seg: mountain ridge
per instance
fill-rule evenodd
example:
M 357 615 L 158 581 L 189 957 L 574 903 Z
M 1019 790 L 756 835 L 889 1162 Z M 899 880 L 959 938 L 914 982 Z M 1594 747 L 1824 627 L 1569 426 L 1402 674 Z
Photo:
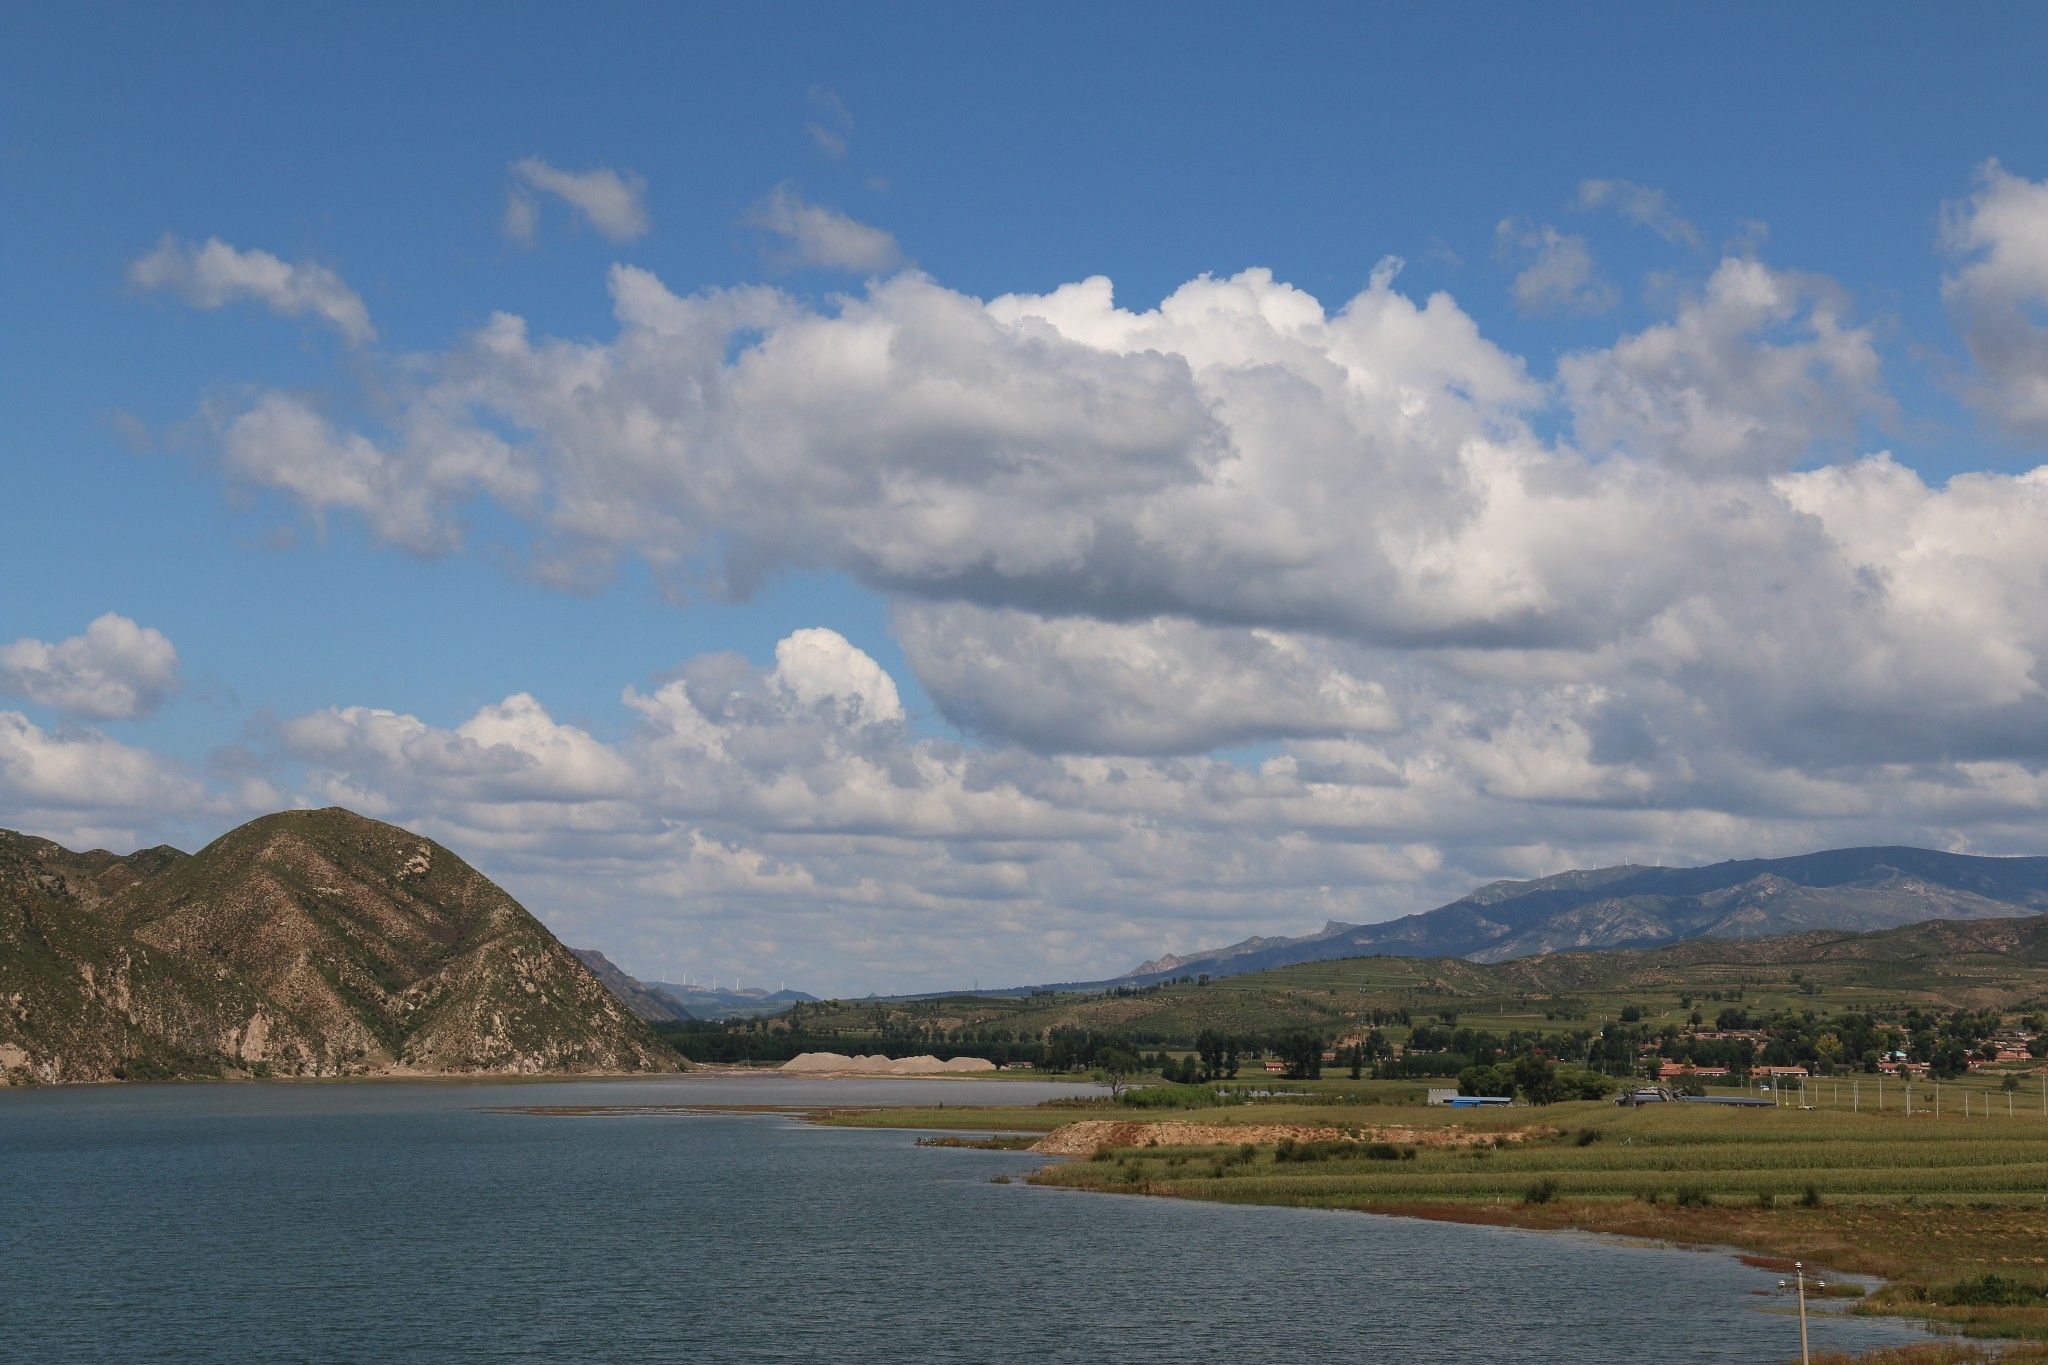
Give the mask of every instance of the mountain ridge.
M 1875 846 L 1675 868 L 1639 865 L 1573 870 L 1523 882 L 1495 880 L 1435 909 L 1368 926 L 1331 921 L 1319 932 L 1298 937 L 1252 938 L 1217 949 L 1161 956 L 1111 980 L 1111 984 L 1140 984 L 1184 974 L 1232 975 L 1300 962 L 1379 954 L 1501 962 L 1548 953 L 1662 946 L 1700 938 L 1752 939 L 1812 930 L 1871 931 L 1927 921 L 2005 918 L 2048 911 L 2048 857 L 1987 857 L 1897 846 Z
M 789 1004 L 814 1002 L 819 998 L 803 991 L 784 988 L 772 992 L 759 988 L 726 990 L 661 981 L 645 981 L 630 975 L 597 949 L 570 949 L 613 995 L 646 1023 L 665 1023 L 691 1019 L 709 1020 L 735 1016 L 769 1013 Z

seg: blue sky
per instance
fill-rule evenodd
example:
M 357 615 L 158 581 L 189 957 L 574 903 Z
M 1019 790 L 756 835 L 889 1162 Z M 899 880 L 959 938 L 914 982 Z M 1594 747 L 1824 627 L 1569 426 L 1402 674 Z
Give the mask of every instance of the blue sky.
M 56 647 L 108 612 L 160 634 L 177 653 L 130 704 L 68 703 L 43 653 L 0 655 L 18 750 L 0 749 L 0 822 L 81 841 L 205 840 L 266 804 L 357 798 L 470 854 L 563 931 L 649 974 L 772 975 L 842 990 L 1103 973 L 1168 947 L 1425 907 L 1478 879 L 1625 856 L 1710 857 L 1881 837 L 2016 852 L 2035 816 L 2035 522 L 2024 479 L 1939 501 L 1951 475 L 2011 479 L 2040 464 L 2030 188 L 2048 178 L 2038 10 L 1796 7 L 1098 7 L 212 6 L 195 12 L 87 5 L 12 9 L 0 23 L 0 390 L 7 494 L 0 502 L 0 641 Z M 725 394 L 722 418 L 766 402 L 728 450 L 708 427 L 638 451 L 468 391 L 471 339 L 499 313 L 627 369 L 610 271 L 633 266 L 678 297 L 768 285 L 785 311 L 723 338 L 733 362 L 796 315 L 827 322 L 889 280 L 925 279 L 950 305 L 1110 277 L 1120 309 L 1148 311 L 1191 281 L 1262 268 L 1336 316 L 1391 256 L 1396 297 L 1447 301 L 1424 425 L 1542 455 L 1550 483 L 1589 479 L 1630 498 L 1699 450 L 1722 462 L 1641 516 L 1762 499 L 1826 523 L 1830 569 L 1788 553 L 1750 580 L 1593 601 L 1602 570 L 1531 558 L 1486 580 L 1520 604 L 1470 608 L 1472 585 L 1417 588 L 1435 551 L 1393 571 L 1414 602 L 1375 578 L 1385 545 L 1498 491 L 1487 459 L 1413 506 L 1452 446 L 1340 480 L 1365 505 L 1406 507 L 1375 550 L 1279 550 L 1234 571 L 1230 504 L 1199 525 L 1079 476 L 1115 463 L 1050 422 L 1083 354 L 1055 355 L 1015 414 L 960 416 L 1048 354 L 1031 350 L 945 378 L 962 408 L 899 449 L 891 386 L 788 431 L 759 387 Z M 540 496 L 432 482 L 418 448 L 377 474 L 379 498 L 417 497 L 462 544 L 405 544 L 363 504 L 306 497 L 303 480 L 343 447 L 231 454 L 233 423 L 270 394 L 390 454 L 405 416 L 459 406 L 461 429 L 507 440 Z M 726 651 L 751 661 L 739 691 L 900 727 L 886 742 L 747 719 L 747 797 L 662 798 L 707 774 L 658 768 L 641 697 Z M 332 277 L 367 313 L 374 341 L 248 292 L 198 307 L 191 283 L 139 283 L 136 262 L 209 241 Z M 1815 629 L 1756 644 L 1762 671 L 1710 667 L 1707 618 L 1749 640 L 1739 604 L 1771 596 L 1774 620 L 1837 621 L 1864 606 L 1772 596 L 1836 572 L 1887 598 L 1883 621 L 1811 658 Z M 421 750 L 516 693 L 605 752 L 555 785 L 478 776 L 544 770 L 582 741 L 451 741 L 478 769 Z M 1152 421 L 1187 394 L 1144 390 L 1142 351 L 1180 361 L 1218 340 L 1181 319 L 1087 381 L 1090 422 Z M 1148 547 L 1058 570 L 1013 567 L 1093 499 Z M 1745 517 L 1667 537 L 1711 579 L 1807 534 Z M 577 481 L 605 489 L 607 528 L 575 539 L 610 568 L 567 589 L 536 565 L 539 542 L 561 547 Z M 616 231 L 515 169 L 527 157 L 557 172 L 619 176 L 646 228 Z M 1729 261 L 1759 269 L 1788 311 L 1744 323 L 1695 309 Z M 426 728 L 395 751 L 292 724 L 349 708 L 383 709 Z M 1912 632 L 1943 615 L 1986 651 L 1970 696 L 1919 677 L 1950 642 Z M 1821 478 L 1882 450 L 1919 480 L 1918 510 Z M 1046 505 L 963 472 L 1021 450 L 1067 469 Z M 804 691 L 776 647 L 805 628 L 833 631 L 837 682 Z M 1224 417 L 1225 444 L 1285 461 L 1336 438 Z M 1346 538 L 1344 500 L 1324 495 L 1270 523 L 1300 546 Z M 1008 498 L 1035 532 L 963 570 L 953 526 L 1000 530 Z M 1281 780 L 1273 767 L 1355 776 L 1208 806 L 1220 783 Z M 867 246 L 834 251 L 763 224 L 777 201 Z M 1174 681 L 1240 667 L 1244 696 L 1301 703 L 1190 702 Z M 709 565 L 738 544 L 764 572 L 737 600 L 705 585 Z M 812 524 L 811 494 L 839 476 L 886 490 Z M 895 775 L 872 807 L 820 813 L 854 785 L 845 765 Z M 1187 398 L 1215 415 L 1243 402 L 1250 369 Z M 2012 553 L 1969 564 L 1923 551 L 1940 534 Z M 1363 384 L 1429 347 L 1350 358 Z M 1732 725 L 1759 735 L 1742 770 L 1718 770 Z M 658 365 L 592 407 L 668 391 Z M 1361 453 L 1420 438 L 1405 426 L 1348 435 Z M 1142 767 L 1156 806 L 1104 800 Z M 1500 356 L 1527 388 L 1474 397 Z M 618 528 L 632 505 L 677 519 L 661 533 Z M 963 824 L 962 809 L 994 789 L 1015 809 Z M 531 206 L 530 241 L 506 232 L 508 196 Z M 1387 612 L 1341 608 L 1347 574 Z M 1133 699 L 1101 707 L 1110 659 Z M 838 451 L 830 435 L 872 420 L 877 435 Z

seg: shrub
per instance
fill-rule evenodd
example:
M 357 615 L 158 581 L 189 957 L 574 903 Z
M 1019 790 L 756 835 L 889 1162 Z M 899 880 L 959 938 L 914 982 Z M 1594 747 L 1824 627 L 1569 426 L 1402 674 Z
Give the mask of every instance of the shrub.
M 1549 1177 L 1545 1177 L 1529 1187 L 1523 1194 L 1523 1203 L 1533 1205 L 1548 1204 L 1555 1198 L 1559 1190 L 1558 1182 Z
M 1961 1306 L 2037 1306 L 2043 1303 L 2044 1291 L 2039 1287 L 1988 1272 L 1978 1280 L 1966 1280 L 1939 1292 L 1940 1303 Z
M 1134 1088 L 1122 1095 L 1121 1104 L 1126 1107 L 1146 1109 L 1193 1109 L 1243 1104 L 1249 1102 L 1238 1091 L 1219 1091 L 1207 1085 L 1195 1084 L 1161 1084 Z
M 1822 1199 L 1816 1185 L 1808 1184 L 1800 1198 L 1799 1202 L 1802 1207 L 1815 1208 L 1822 1206 Z
M 992 1183 L 1005 1185 L 1011 1183 L 1011 1177 L 1007 1174 L 1000 1173 L 990 1178 Z
M 1766 1191 L 1758 1194 L 1757 1203 L 1759 1209 L 1769 1210 L 1775 1207 L 1775 1196 L 1772 1192 Z
M 1403 1154 L 1400 1148 L 1391 1143 L 1375 1142 L 1364 1147 L 1364 1155 L 1370 1160 L 1399 1160 Z
M 1675 1194 L 1675 1204 L 1681 1208 L 1701 1208 L 1710 1207 L 1713 1203 L 1711 1196 L 1699 1188 L 1689 1186 L 1680 1188 Z
M 1574 1139 L 1575 1145 L 1583 1148 L 1593 1144 L 1601 1139 L 1602 1134 L 1598 1129 L 1586 1128 L 1578 1131 Z

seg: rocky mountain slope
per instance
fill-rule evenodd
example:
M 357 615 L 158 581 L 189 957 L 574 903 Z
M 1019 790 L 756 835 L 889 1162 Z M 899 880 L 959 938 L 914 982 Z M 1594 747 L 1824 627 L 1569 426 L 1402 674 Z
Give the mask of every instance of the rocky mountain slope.
M 542 925 L 497 886 L 433 841 L 343 810 L 281 812 L 243 825 L 190 857 L 166 848 L 132 854 L 72 853 L 44 840 L 0 831 L 0 1074 L 11 1082 L 225 1075 L 343 1075 L 561 1072 L 672 1069 L 676 1060 Z
M 689 1016 L 664 997 L 663 993 L 625 972 L 600 951 L 592 949 L 571 949 L 572 954 L 586 966 L 614 997 L 637 1017 L 648 1022 L 674 1022 Z
M 1532 881 L 1492 883 L 1438 909 L 1374 925 L 1327 924 L 1322 931 L 1298 938 L 1265 938 L 1145 963 L 1118 980 L 1141 983 L 1184 974 L 1231 975 L 1301 962 L 1380 954 L 1498 962 L 1567 950 L 1650 947 L 1699 938 L 1754 939 L 1813 930 L 1874 931 L 1932 920 L 1995 919 L 2048 912 L 2048 857 L 1991 858 L 1899 847 L 1837 850 L 1777 859 L 1740 860 L 1692 868 L 1629 866 L 1568 872 Z

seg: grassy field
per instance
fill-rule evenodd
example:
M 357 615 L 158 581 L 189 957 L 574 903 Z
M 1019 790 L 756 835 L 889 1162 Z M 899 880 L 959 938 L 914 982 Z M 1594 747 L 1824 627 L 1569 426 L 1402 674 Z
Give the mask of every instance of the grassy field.
M 1763 1257 L 1881 1276 L 1889 1283 L 1858 1310 L 1911 1313 L 1981 1335 L 2048 1343 L 2048 1123 L 2038 1106 L 2005 1115 L 2002 1094 L 1989 1085 L 1969 1087 L 1974 1107 L 1967 1118 L 1945 1083 L 1943 1116 L 1919 1108 L 1911 1118 L 1898 1110 L 1895 1085 L 1884 1114 L 1828 1105 L 1749 1110 L 1669 1105 L 1629 1109 L 1593 1102 L 1457 1113 L 1407 1103 L 1386 1083 L 1326 1082 L 1291 1099 L 1211 1109 L 1166 1111 L 1107 1106 L 875 1111 L 834 1115 L 826 1121 L 873 1126 L 1044 1133 L 1076 1119 L 1336 1127 L 1368 1139 L 1391 1126 L 1454 1133 L 1478 1141 L 1443 1149 L 1418 1141 L 1374 1157 L 1365 1141 L 1259 1146 L 1248 1155 L 1237 1144 L 1109 1149 L 1091 1158 L 1052 1163 L 1032 1178 L 1039 1183 L 1104 1192 L 1367 1211 L 1540 1228 L 1569 1228 L 1740 1248 Z

